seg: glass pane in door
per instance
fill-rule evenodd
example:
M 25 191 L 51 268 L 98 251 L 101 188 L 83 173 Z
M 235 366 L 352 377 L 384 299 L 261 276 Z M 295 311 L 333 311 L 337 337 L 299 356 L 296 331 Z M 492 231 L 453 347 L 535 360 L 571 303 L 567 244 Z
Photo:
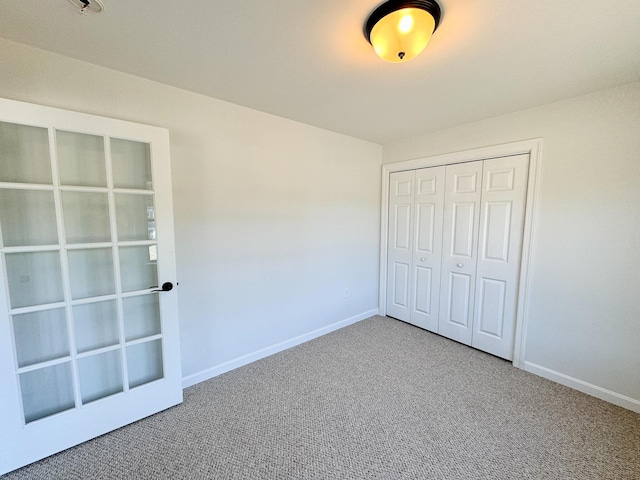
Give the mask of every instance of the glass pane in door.
M 79 299 L 114 294 L 115 289 L 112 248 L 96 248 L 92 249 L 71 250 L 68 252 L 69 272 L 69 277 L 71 289 L 71 295 L 74 300 Z
M 85 357 L 78 360 L 78 367 L 81 391 L 82 403 L 85 404 L 123 391 L 122 369 L 121 354 L 119 350 L 115 350 L 104 353 Z
M 150 148 L 149 144 L 134 141 L 111 138 L 111 150 L 113 177 L 113 183 L 115 188 L 140 189 L 151 190 L 153 186 L 151 165 Z
M 106 193 L 93 193 L 70 191 L 63 191 L 62 196 L 63 212 L 66 236 L 67 242 L 71 244 L 88 243 L 111 242 L 111 237 L 109 214 L 108 197 Z
M 0 231 L 2 235 L 2 245 L 6 247 L 21 246 L 54 245 L 58 243 L 54 197 L 53 191 L 10 189 L 0 189 Z
M 65 308 L 57 308 L 57 309 L 38 311 L 22 314 L 14 315 L 12 319 L 18 366 L 23 367 L 64 357 L 69 355 L 69 347 Z
M 75 407 L 71 366 L 70 361 L 52 366 L 20 374 L 20 383 L 25 421 L 27 423 L 70 409 Z
M 107 187 L 104 145 L 104 137 L 63 131 L 56 131 L 60 184 L 64 185 Z
M 25 307 L 64 301 L 60 255 L 58 251 L 47 251 L 42 252 L 9 253 L 5 254 L 11 308 Z
M 161 340 L 155 340 L 153 341 L 141 343 L 130 346 L 126 348 L 129 385 L 130 389 L 159 379 L 163 377 L 162 352 Z
M 157 264 L 156 259 L 152 258 L 155 253 L 155 245 L 148 246 L 121 247 L 119 250 L 120 256 L 120 267 L 122 288 L 123 292 L 127 292 L 141 290 L 145 290 L 158 285 L 157 268 Z
M 28 183 L 41 184 L 52 184 L 48 130 L 44 128 L 0 122 L 0 182 Z
M 149 240 L 156 240 L 155 211 L 153 195 L 123 194 L 115 194 L 115 201 L 118 237 L 118 241 Z
M 99 302 L 77 305 L 73 306 L 73 314 L 75 329 L 76 348 L 79 353 L 83 353 L 92 350 L 115 345 L 119 343 L 119 336 L 117 308 L 115 299 L 109 301 Z
M 124 298 L 123 301 L 125 336 L 125 341 L 131 341 L 155 335 L 161 333 L 159 299 L 158 295 L 153 294 Z

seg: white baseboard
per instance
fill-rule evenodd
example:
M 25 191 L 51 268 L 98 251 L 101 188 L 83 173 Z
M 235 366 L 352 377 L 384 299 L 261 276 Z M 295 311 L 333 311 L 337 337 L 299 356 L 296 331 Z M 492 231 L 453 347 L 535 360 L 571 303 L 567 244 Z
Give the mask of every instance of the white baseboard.
M 197 373 L 183 377 L 182 383 L 183 389 L 219 375 L 248 364 L 271 355 L 303 343 L 378 314 L 379 309 L 373 309 L 351 317 L 334 323 L 307 333 L 273 345 L 228 361 Z
M 611 403 L 638 413 L 640 413 L 640 400 L 629 397 L 603 388 L 575 378 L 555 371 L 530 362 L 524 361 L 523 371 L 524 370 L 563 385 Z

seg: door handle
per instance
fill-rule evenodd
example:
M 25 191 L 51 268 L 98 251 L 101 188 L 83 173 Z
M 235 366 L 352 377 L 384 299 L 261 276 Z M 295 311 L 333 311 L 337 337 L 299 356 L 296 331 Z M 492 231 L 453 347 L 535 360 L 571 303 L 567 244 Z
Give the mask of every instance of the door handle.
M 171 291 L 173 288 L 173 284 L 170 282 L 165 282 L 160 289 L 156 288 L 158 286 L 153 286 L 149 288 L 155 288 L 156 289 L 150 291 L 154 292 L 164 292 Z

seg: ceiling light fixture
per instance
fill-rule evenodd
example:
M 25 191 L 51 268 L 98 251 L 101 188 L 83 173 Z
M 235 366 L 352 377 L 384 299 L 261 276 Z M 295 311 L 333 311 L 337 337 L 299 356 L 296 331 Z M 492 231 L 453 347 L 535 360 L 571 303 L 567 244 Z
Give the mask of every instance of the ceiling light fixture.
M 412 1 L 390 0 L 382 4 L 371 13 L 364 27 L 364 35 L 372 45 L 378 56 L 390 62 L 403 62 L 415 57 L 425 48 L 439 24 L 441 16 L 441 8 L 435 0 L 420 0 Z

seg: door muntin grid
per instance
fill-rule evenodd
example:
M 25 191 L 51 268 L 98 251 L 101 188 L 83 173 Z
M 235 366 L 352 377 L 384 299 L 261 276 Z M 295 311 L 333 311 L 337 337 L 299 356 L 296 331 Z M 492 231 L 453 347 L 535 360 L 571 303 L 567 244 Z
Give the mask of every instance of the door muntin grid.
M 163 346 L 158 296 L 148 289 L 157 284 L 157 236 L 155 226 L 155 202 L 149 143 L 4 122 L 0 122 L 0 247 L 3 271 L 8 289 L 9 319 L 24 422 L 29 423 L 128 391 L 162 378 L 164 374 Z

